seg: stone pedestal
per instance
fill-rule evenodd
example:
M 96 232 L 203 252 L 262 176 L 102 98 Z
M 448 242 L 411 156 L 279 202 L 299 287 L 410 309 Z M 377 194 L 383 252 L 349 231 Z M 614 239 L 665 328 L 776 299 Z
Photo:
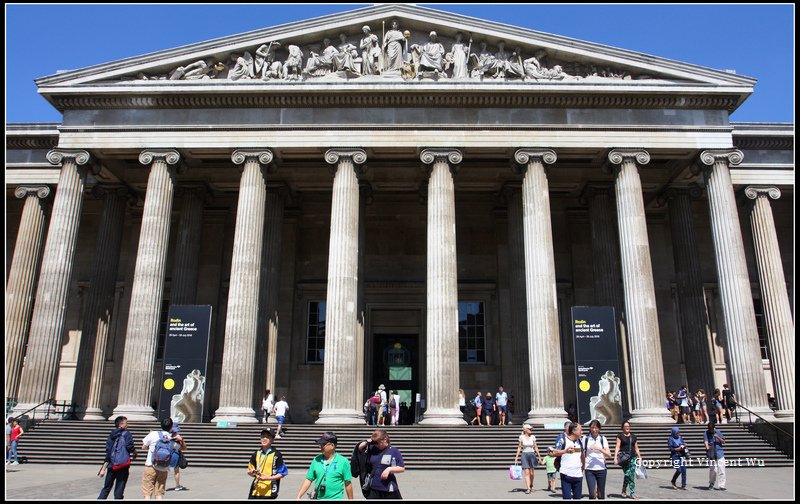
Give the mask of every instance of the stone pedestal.
M 46 225 L 46 206 L 45 199 L 51 194 L 48 186 L 19 186 L 14 192 L 16 198 L 25 198 L 25 201 L 6 287 L 5 314 L 6 353 L 5 360 L 5 390 L 6 398 L 16 398 L 17 394 L 27 340 L 30 318 L 33 307 L 39 262 Z
M 778 419 L 790 419 L 794 418 L 795 385 L 794 324 L 788 295 L 779 245 L 777 239 L 774 220 L 769 199 L 778 199 L 782 195 L 777 187 L 761 186 L 748 186 L 744 192 L 745 196 L 753 201 L 750 217 L 765 317 L 774 390 L 779 410 L 774 413 Z
M 274 158 L 270 150 L 236 150 L 231 157 L 235 164 L 244 164 L 238 201 L 226 322 L 219 406 L 211 422 L 226 421 L 242 423 L 257 423 L 253 405 L 253 389 L 258 309 L 266 191 L 264 168 Z
M 156 354 L 168 247 L 174 184 L 174 172 L 171 166 L 177 164 L 180 156 L 176 150 L 144 151 L 139 156 L 140 164 L 151 165 L 144 205 L 132 290 L 118 400 L 113 416 L 124 415 L 131 421 L 156 421 L 155 412 L 151 406 L 154 377 L 154 365 Z
M 62 338 L 68 299 L 68 294 L 74 260 L 87 168 L 90 157 L 88 152 L 80 150 L 54 149 L 47 153 L 49 163 L 62 165 L 44 250 L 23 369 L 18 394 L 18 403 L 13 412 L 16 416 L 41 403 L 54 398 L 62 347 Z
M 97 197 L 103 199 L 103 207 L 93 260 L 89 287 L 84 307 L 82 330 L 72 400 L 79 418 L 86 420 L 105 420 L 100 403 L 100 395 L 103 383 L 106 351 L 114 303 L 114 298 L 128 190 L 124 187 L 96 186 L 93 191 Z
M 360 149 L 330 149 L 325 155 L 326 162 L 337 165 L 334 181 L 331 214 L 326 311 L 326 324 L 322 407 L 316 424 L 364 424 L 364 414 L 356 408 L 353 390 L 357 373 L 357 350 L 356 346 L 358 331 L 357 317 L 358 281 L 359 188 L 355 166 L 366 162 L 366 153 Z
M 631 413 L 633 422 L 656 423 L 669 422 L 671 418 L 663 403 L 665 388 L 662 355 L 657 316 L 657 309 L 642 189 L 637 164 L 643 165 L 649 163 L 649 154 L 642 150 L 615 150 L 610 151 L 608 158 L 612 165 L 618 165 L 615 185 L 623 282 L 631 374 L 632 398 Z
M 729 171 L 728 164 L 739 164 L 744 157 L 740 150 L 710 150 L 701 152 L 700 160 L 704 164 L 716 264 L 727 342 L 728 372 L 733 391 L 742 405 L 770 420 L 774 418 L 768 406 L 751 290 L 735 197 Z
M 527 327 L 528 356 L 530 380 L 531 408 L 528 414 L 528 423 L 542 424 L 563 423 L 567 418 L 563 405 L 563 386 L 560 335 L 558 323 L 558 310 L 548 184 L 544 164 L 554 164 L 557 156 L 553 150 L 518 149 L 515 154 L 515 161 L 523 166 L 525 174 L 522 189 Z
M 453 149 L 424 149 L 421 154 L 421 161 L 426 164 L 433 164 L 428 189 L 427 256 L 427 394 L 427 408 L 420 424 L 463 425 L 465 421 L 458 405 L 459 372 L 457 263 L 454 185 L 449 163 L 458 164 L 462 159 L 461 151 Z

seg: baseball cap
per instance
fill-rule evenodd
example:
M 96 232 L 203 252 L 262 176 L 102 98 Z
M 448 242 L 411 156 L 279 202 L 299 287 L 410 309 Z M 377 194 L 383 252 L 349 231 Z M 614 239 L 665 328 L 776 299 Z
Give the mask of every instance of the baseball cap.
M 523 429 L 532 430 L 533 428 L 531 424 L 526 423 L 523 425 Z
M 328 443 L 333 443 L 335 446 L 338 442 L 338 441 L 335 433 L 329 431 L 324 433 L 320 438 L 315 441 L 321 446 Z
M 261 431 L 261 437 L 267 436 L 274 439 L 276 435 L 274 430 L 270 428 L 266 428 Z

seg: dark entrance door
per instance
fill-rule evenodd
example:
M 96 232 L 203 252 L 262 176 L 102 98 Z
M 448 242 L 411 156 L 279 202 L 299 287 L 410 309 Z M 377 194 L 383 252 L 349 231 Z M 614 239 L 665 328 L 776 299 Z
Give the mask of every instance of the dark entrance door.
M 373 373 L 372 372 L 373 381 L 370 392 L 374 393 L 380 384 L 384 384 L 388 395 L 390 390 L 396 390 L 400 398 L 401 405 L 400 414 L 400 424 L 410 424 L 414 422 L 415 395 L 419 390 L 419 368 L 418 335 L 391 335 L 375 334 L 374 338 Z M 401 406 L 404 402 L 407 408 Z

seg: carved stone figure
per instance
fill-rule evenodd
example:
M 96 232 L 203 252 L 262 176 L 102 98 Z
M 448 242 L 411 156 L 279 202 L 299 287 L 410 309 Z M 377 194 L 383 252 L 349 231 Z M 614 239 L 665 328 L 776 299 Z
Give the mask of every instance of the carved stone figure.
M 169 75 L 169 80 L 189 80 L 210 79 L 215 77 L 217 73 L 214 67 L 209 65 L 203 60 L 198 60 L 197 62 L 184 66 L 180 66 Z
M 514 78 L 523 79 L 525 76 L 525 72 L 523 66 L 522 55 L 521 57 L 522 50 L 520 47 L 516 47 L 510 58 L 506 62 L 506 67 L 505 74 L 507 78 Z
M 322 76 L 334 71 L 334 55 L 338 54 L 338 50 L 330 44 L 330 39 L 325 38 L 323 42 L 324 49 L 321 55 L 312 50 L 305 69 L 304 72 L 312 76 Z
M 540 50 L 536 54 L 536 55 L 523 61 L 523 67 L 526 77 L 530 79 L 546 79 L 548 75 L 545 68 L 541 65 L 540 59 L 543 59 L 546 54 L 545 52 Z
M 455 79 L 468 77 L 468 60 L 472 39 L 470 39 L 470 46 L 465 46 L 462 41 L 463 34 L 459 32 L 455 36 L 455 41 L 450 52 L 445 55 L 445 60 L 452 65 L 453 69 L 452 77 Z
M 205 378 L 198 369 L 194 369 L 188 374 L 183 383 L 183 388 L 180 394 L 173 395 L 171 402 L 170 412 L 170 416 L 180 422 L 199 423 L 202 419 L 202 411 L 204 396 L 204 392 Z
M 234 68 L 229 71 L 228 79 L 233 81 L 241 79 L 246 80 L 255 78 L 254 65 L 254 61 L 252 56 L 249 52 L 245 52 L 243 56 L 240 56 L 235 59 L 236 62 Z
M 416 72 L 419 76 L 423 72 L 428 72 L 443 73 L 444 55 L 445 51 L 443 45 L 438 42 L 438 36 L 435 31 L 429 33 L 430 41 L 423 46 L 415 44 L 412 47 L 412 53 L 415 64 Z
M 332 55 L 335 71 L 343 71 L 355 74 L 359 74 L 359 69 L 356 68 L 354 60 L 358 55 L 356 46 L 346 41 L 346 34 L 342 33 L 339 36 L 341 42 L 336 53 Z
M 472 72 L 472 77 L 480 77 L 487 75 L 494 77 L 503 65 L 502 63 L 497 60 L 496 56 L 487 50 L 487 43 L 484 41 L 480 43 L 481 49 L 480 53 L 478 55 L 472 54 L 471 56 L 474 61 L 474 68 Z
M 598 395 L 591 397 L 589 406 L 591 418 L 596 419 L 603 425 L 608 424 L 618 424 L 622 422 L 622 398 L 620 388 L 620 378 L 615 376 L 613 371 L 607 370 L 605 374 L 601 377 L 598 383 L 599 387 Z
M 384 62 L 383 71 L 398 71 L 402 70 L 404 59 L 404 46 L 405 38 L 403 33 L 399 31 L 399 25 L 396 19 L 391 22 L 391 29 L 385 33 L 383 42 L 384 58 Z
M 359 46 L 362 52 L 361 75 L 375 75 L 379 74 L 379 63 L 381 50 L 379 44 L 379 40 L 377 36 L 371 33 L 369 26 L 365 26 L 361 29 L 365 36 L 361 40 Z
M 283 64 L 282 77 L 285 80 L 297 80 L 301 78 L 302 72 L 302 64 L 303 54 L 300 48 L 295 45 L 289 45 L 288 50 L 289 54 L 286 60 Z
M 255 75 L 264 80 L 272 78 L 280 78 L 282 73 L 282 65 L 279 61 L 275 61 L 275 52 L 281 45 L 279 41 L 271 41 L 270 43 L 261 45 L 256 51 L 256 56 L 254 62 L 254 67 Z

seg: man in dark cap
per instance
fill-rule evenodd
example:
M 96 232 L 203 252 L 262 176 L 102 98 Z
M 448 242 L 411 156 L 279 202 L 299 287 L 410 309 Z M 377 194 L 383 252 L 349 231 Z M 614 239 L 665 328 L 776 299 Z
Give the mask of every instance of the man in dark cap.
M 337 438 L 334 432 L 324 432 L 320 438 L 316 440 L 322 453 L 316 456 L 312 461 L 303 483 L 296 497 L 298 499 L 302 498 L 303 494 L 313 485 L 310 495 L 311 499 L 324 499 L 331 500 L 344 498 L 345 492 L 348 499 L 353 500 L 353 492 L 351 482 L 352 478 L 349 459 L 336 452 Z

